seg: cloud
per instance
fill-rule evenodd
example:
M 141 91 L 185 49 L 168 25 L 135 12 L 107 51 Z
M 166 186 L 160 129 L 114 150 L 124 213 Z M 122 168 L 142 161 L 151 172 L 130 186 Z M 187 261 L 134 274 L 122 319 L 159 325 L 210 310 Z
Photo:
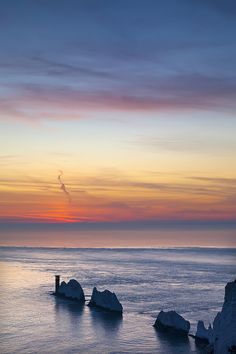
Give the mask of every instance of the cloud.
M 118 192 L 122 199 L 122 201 L 113 200 L 119 207 L 123 203 L 125 199 L 135 196 L 135 200 L 141 195 L 143 199 L 147 198 L 148 202 L 152 199 L 162 200 L 167 197 L 174 198 L 181 196 L 193 196 L 197 195 L 202 196 L 211 196 L 220 199 L 232 195 L 236 190 L 236 178 L 226 178 L 202 176 L 190 176 L 186 175 L 178 176 L 178 182 L 176 182 L 174 177 L 172 182 L 163 182 L 168 174 L 161 176 L 157 175 L 155 182 L 152 174 L 152 181 L 133 179 L 117 170 L 104 169 L 102 173 L 95 176 L 87 175 L 79 178 L 75 177 L 69 179 L 70 191 L 79 198 L 83 195 L 83 200 L 93 200 L 97 199 L 99 203 L 107 198 L 114 192 Z M 27 189 L 40 192 L 46 186 L 51 193 L 56 193 L 57 189 L 57 183 L 53 180 L 40 178 L 26 177 L 20 178 L 0 178 L 0 183 L 2 187 L 7 187 L 9 190 L 17 187 L 21 190 L 27 191 Z M 143 192 L 149 193 L 143 196 Z M 59 175 L 60 179 L 62 174 Z
M 221 79 L 208 76 L 192 74 L 183 74 L 162 78 L 151 78 L 135 79 L 133 83 L 125 81 L 116 87 L 115 83 L 98 87 L 92 85 L 85 89 L 68 85 L 59 85 L 55 86 L 51 83 L 43 84 L 20 84 L 10 85 L 12 93 L 7 96 L 0 98 L 0 119 L 4 121 L 10 119 L 28 121 L 33 121 L 49 119 L 54 120 L 74 120 L 84 119 L 89 116 L 89 112 L 105 110 L 124 111 L 157 111 L 155 112 L 166 111 L 201 110 L 224 110 L 232 113 L 236 106 L 236 80 L 230 79 Z
M 0 155 L 0 160 L 11 160 L 19 157 L 19 155 Z
M 74 222 L 85 220 L 92 222 L 111 222 L 139 221 L 144 220 L 151 223 L 157 220 L 235 220 L 236 186 L 236 179 L 232 179 L 203 176 L 183 176 L 176 181 L 168 182 L 159 181 L 135 180 L 121 174 L 112 175 L 112 171 L 108 171 L 108 175 L 104 173 L 96 176 L 85 176 L 78 178 L 70 178 L 70 190 L 73 195 L 73 203 L 62 203 L 58 191 L 58 185 L 55 180 L 49 181 L 31 178 L 23 178 L 19 182 L 16 178 L 10 179 L 5 178 L 0 179 L 1 189 L 0 195 L 1 203 L 0 208 L 1 220 L 21 220 L 25 222 L 38 220 L 42 222 Z M 80 189 L 89 191 L 89 193 L 80 193 Z M 67 197 L 66 186 L 63 190 Z
M 127 195 L 127 199 L 132 198 L 134 191 L 136 194 L 135 203 L 138 203 L 142 204 L 146 197 L 149 204 L 151 199 L 155 201 L 161 201 L 165 202 L 165 198 L 175 199 L 180 197 L 183 198 L 192 196 L 193 200 L 195 196 L 204 197 L 211 197 L 215 200 L 216 198 L 221 200 L 232 193 L 235 187 L 235 181 L 233 178 L 229 186 L 230 179 L 215 179 L 213 184 L 211 178 L 206 177 L 182 176 L 182 181 L 178 182 L 172 182 L 166 183 L 162 181 L 158 182 L 150 182 L 139 180 L 133 180 L 125 176 L 117 177 L 117 174 L 113 176 L 110 174 L 102 174 L 101 176 L 93 177 L 86 176 L 84 179 L 80 179 L 79 184 L 82 188 L 89 186 L 90 192 L 103 191 L 104 195 L 111 192 L 119 192 L 120 195 Z M 144 192 L 148 193 L 142 199 L 138 202 L 137 199 Z M 189 180 L 195 180 L 195 182 L 189 183 Z M 72 188 L 77 184 L 72 182 Z
M 194 154 L 209 154 L 214 156 L 224 155 L 230 153 L 236 149 L 236 142 L 234 138 L 229 136 L 227 137 L 222 136 L 218 137 L 215 137 L 211 135 L 202 133 L 197 135 L 195 134 L 182 135 L 175 134 L 177 135 L 171 137 L 153 136 L 140 136 L 134 141 L 132 141 L 129 143 L 136 147 L 138 146 L 145 147 L 154 152 L 159 151 L 163 152 L 164 151 L 176 153 L 184 152 Z
M 32 65 L 32 70 L 38 72 L 42 72 L 51 76 L 64 76 L 68 78 L 71 77 L 71 78 L 80 77 L 85 77 L 90 78 L 88 77 L 107 78 L 114 78 L 114 73 L 109 74 L 109 72 L 104 67 L 104 70 L 100 69 L 100 70 L 93 67 L 78 65 L 74 65 L 67 62 L 60 61 L 48 59 L 47 58 L 34 56 L 29 61 Z M 23 65 L 23 69 L 25 69 L 24 67 Z
M 68 7 L 65 1 L 61 1 L 56 12 L 53 5 L 47 5 L 47 19 L 44 15 L 45 8 L 39 3 L 29 8 L 19 7 L 16 1 L 13 8 L 4 3 L 2 10 L 6 19 L 11 18 L 2 24 L 2 54 L 0 60 L 0 120 L 14 119 L 24 121 L 86 119 L 89 111 L 106 110 L 129 111 L 155 111 L 212 110 L 234 112 L 236 108 L 236 82 L 235 69 L 236 51 L 234 43 L 235 23 L 231 18 L 235 4 L 229 1 L 221 2 L 180 0 L 178 4 L 171 1 L 162 2 L 150 1 L 146 4 L 142 1 L 135 1 L 135 9 L 132 1 L 121 2 L 118 6 L 115 2 L 103 2 L 97 7 L 94 3 L 79 1 Z M 55 31 L 50 31 L 53 22 Z M 11 28 L 14 20 L 14 32 Z M 27 21 L 26 16 L 32 20 Z
M 206 182 L 210 184 L 217 184 L 221 186 L 229 186 L 236 187 L 236 178 L 224 178 L 214 177 L 196 176 L 191 176 L 187 178 L 194 180 L 202 182 Z
M 63 171 L 59 171 L 58 180 L 59 181 L 61 190 L 65 193 L 67 197 L 69 202 L 71 202 L 71 198 L 70 194 L 67 189 L 65 185 L 62 180 Z

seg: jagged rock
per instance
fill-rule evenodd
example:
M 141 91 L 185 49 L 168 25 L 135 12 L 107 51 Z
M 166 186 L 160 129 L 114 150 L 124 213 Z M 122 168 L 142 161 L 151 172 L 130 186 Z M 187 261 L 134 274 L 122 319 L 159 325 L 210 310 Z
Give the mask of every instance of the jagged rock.
M 158 315 L 154 325 L 154 327 L 162 329 L 178 331 L 178 332 L 182 332 L 184 334 L 188 334 L 190 327 L 190 322 L 185 320 L 183 317 L 174 311 L 169 311 L 167 312 L 161 311 Z
M 64 280 L 60 285 L 58 290 L 58 294 L 67 298 L 80 301 L 85 303 L 85 299 L 84 292 L 79 282 L 74 279 L 71 279 L 67 284 Z
M 198 321 L 197 330 L 195 337 L 197 339 L 205 341 L 211 344 L 213 343 L 214 336 L 213 334 L 213 330 L 210 324 L 207 330 L 207 327 L 206 329 L 203 321 Z
M 207 353 L 221 354 L 236 353 L 236 279 L 234 282 L 230 282 L 226 284 L 225 290 L 225 294 L 223 306 L 221 312 L 218 312 L 213 322 L 213 329 L 210 325 L 208 329 L 206 329 L 202 320 L 198 322 L 197 332 L 195 338 L 198 339 L 203 339 L 207 340 L 209 344 L 206 348 Z
M 95 306 L 100 307 L 107 310 L 117 312 L 122 314 L 123 308 L 121 304 L 117 298 L 116 294 L 107 290 L 102 291 L 98 291 L 96 287 L 94 287 L 91 299 L 88 305 L 89 306 Z
M 225 294 L 224 303 L 222 309 L 222 311 L 218 313 L 214 320 L 213 324 L 214 340 L 214 354 L 225 354 L 232 353 L 236 352 L 235 350 L 236 346 L 236 279 L 234 282 L 230 282 L 226 284 L 225 290 Z

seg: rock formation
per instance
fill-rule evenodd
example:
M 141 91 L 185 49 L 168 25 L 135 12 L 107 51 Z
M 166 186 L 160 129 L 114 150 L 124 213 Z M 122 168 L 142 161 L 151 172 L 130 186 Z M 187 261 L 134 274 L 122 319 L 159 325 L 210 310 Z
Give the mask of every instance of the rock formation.
M 195 337 L 197 339 L 205 341 L 210 344 L 213 343 L 213 330 L 210 324 L 207 330 L 207 327 L 206 329 L 203 321 L 198 321 L 197 330 Z
M 178 332 L 182 332 L 182 334 L 188 334 L 190 327 L 190 323 L 184 319 L 184 318 L 174 311 L 169 311 L 167 312 L 161 311 L 158 315 L 154 325 L 154 327 L 162 329 L 178 331 Z
M 72 279 L 67 283 L 63 281 L 60 285 L 58 289 L 58 295 L 60 295 L 70 299 L 77 300 L 81 302 L 85 302 L 85 299 L 84 292 L 80 284 L 74 279 Z
M 197 332 L 195 336 L 196 339 L 200 339 L 207 340 L 209 346 L 205 349 L 209 352 L 216 354 L 221 354 L 236 353 L 236 281 L 227 283 L 225 289 L 225 294 L 223 306 L 222 311 L 217 314 L 213 322 L 213 328 L 209 327 L 210 328 L 206 329 L 202 320 L 198 322 Z
M 100 307 L 107 310 L 117 312 L 122 314 L 123 308 L 121 304 L 117 298 L 116 294 L 109 291 L 110 290 L 98 291 L 96 287 L 94 287 L 91 299 L 88 305 L 89 306 L 95 306 Z
M 230 282 L 226 284 L 225 290 L 224 305 L 223 303 L 222 311 L 218 313 L 214 320 L 213 324 L 214 340 L 214 354 L 236 353 L 236 279 L 234 282 Z

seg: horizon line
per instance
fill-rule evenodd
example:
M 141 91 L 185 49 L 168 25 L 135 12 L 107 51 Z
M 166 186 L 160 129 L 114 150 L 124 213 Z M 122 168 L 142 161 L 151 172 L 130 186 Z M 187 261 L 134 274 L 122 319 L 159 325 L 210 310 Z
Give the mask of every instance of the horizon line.
M 232 229 L 236 228 L 236 220 L 233 219 L 229 220 L 139 220 L 135 221 L 111 222 L 75 222 L 71 223 L 59 222 L 52 223 L 42 222 L 0 222 L 1 229 L 5 231 L 6 230 L 13 230 L 20 229 L 25 230 L 39 229 L 59 230 L 57 229 L 68 230 L 109 230 L 121 230 L 150 229 L 171 229 L 175 228 L 180 229 L 187 229 L 192 227 L 202 229 L 206 228 L 212 229 L 217 228 L 228 229 Z

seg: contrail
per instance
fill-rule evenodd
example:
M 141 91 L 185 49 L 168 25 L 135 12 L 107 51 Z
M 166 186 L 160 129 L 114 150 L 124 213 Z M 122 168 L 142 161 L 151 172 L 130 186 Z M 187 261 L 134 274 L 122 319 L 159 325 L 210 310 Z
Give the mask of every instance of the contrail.
M 67 190 L 66 187 L 61 178 L 63 174 L 63 171 L 59 170 L 61 171 L 59 171 L 58 180 L 60 184 L 60 187 L 67 196 L 67 197 L 69 201 L 70 202 L 71 202 L 71 198 L 70 194 Z

